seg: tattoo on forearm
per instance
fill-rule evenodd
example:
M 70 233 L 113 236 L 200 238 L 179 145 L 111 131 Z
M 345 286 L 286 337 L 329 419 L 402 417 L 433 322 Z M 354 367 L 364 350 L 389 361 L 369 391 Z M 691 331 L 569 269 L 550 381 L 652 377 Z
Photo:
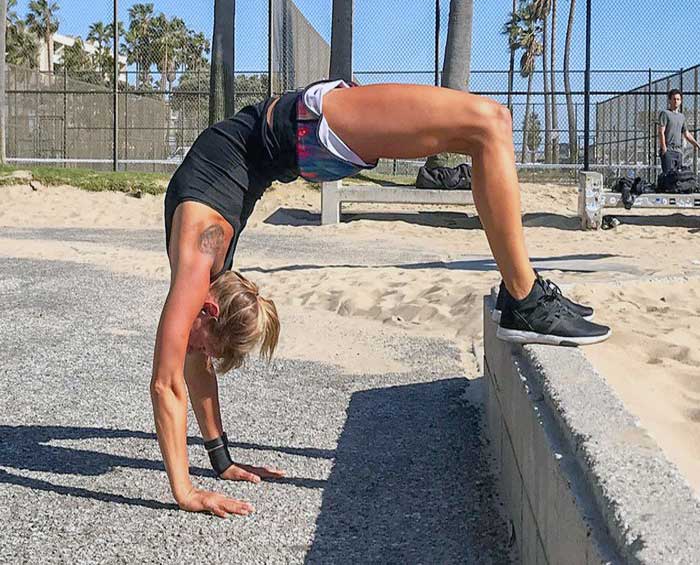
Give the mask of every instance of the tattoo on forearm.
M 223 247 L 224 243 L 224 231 L 222 227 L 218 225 L 210 225 L 199 237 L 199 248 L 201 252 L 215 257 Z

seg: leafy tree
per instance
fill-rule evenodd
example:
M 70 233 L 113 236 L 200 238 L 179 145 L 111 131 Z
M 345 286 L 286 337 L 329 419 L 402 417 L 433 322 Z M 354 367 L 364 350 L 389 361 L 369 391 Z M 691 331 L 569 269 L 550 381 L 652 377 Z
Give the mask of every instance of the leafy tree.
M 523 129 L 525 132 L 525 144 L 531 155 L 531 162 L 535 162 L 536 158 L 536 154 L 542 142 L 542 125 L 539 117 L 537 113 L 533 111 L 527 115 L 523 122 Z
M 64 47 L 62 64 L 56 68 L 57 73 L 65 70 L 67 75 L 92 84 L 104 84 L 103 78 L 96 67 L 93 59 L 86 51 L 82 39 L 77 38 L 74 45 Z
M 19 18 L 14 10 L 17 0 L 8 0 L 7 9 L 6 40 L 6 59 L 7 63 L 33 69 L 38 66 L 39 43 L 35 35 L 28 31 L 23 20 Z

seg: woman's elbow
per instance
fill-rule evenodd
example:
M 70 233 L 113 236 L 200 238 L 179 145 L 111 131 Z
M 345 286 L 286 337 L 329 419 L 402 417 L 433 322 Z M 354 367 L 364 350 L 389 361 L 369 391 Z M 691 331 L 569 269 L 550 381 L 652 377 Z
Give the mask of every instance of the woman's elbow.
M 174 398 L 180 400 L 186 398 L 186 390 L 184 384 L 175 379 L 158 377 L 160 376 L 154 374 L 150 384 L 150 391 L 151 397 L 154 402 L 168 398 Z

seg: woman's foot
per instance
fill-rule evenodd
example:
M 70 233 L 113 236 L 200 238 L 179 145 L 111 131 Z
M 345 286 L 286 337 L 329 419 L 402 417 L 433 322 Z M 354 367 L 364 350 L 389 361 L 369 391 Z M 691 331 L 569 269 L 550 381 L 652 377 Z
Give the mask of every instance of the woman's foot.
M 609 339 L 611 332 L 609 327 L 585 320 L 581 315 L 572 311 L 568 305 L 570 301 L 563 296 L 556 285 L 545 280 L 538 275 L 529 295 L 522 300 L 517 300 L 506 293 L 497 334 L 498 339 L 518 343 L 537 343 L 555 345 L 576 346 L 596 343 Z
M 594 311 L 591 307 L 576 303 L 564 296 L 558 286 L 549 279 L 545 279 L 545 283 L 552 288 L 554 292 L 560 295 L 561 302 L 569 308 L 572 312 L 577 314 L 586 320 L 591 321 L 594 316 Z M 499 323 L 506 300 L 510 295 L 503 280 L 501 280 L 495 308 L 492 312 L 492 321 Z

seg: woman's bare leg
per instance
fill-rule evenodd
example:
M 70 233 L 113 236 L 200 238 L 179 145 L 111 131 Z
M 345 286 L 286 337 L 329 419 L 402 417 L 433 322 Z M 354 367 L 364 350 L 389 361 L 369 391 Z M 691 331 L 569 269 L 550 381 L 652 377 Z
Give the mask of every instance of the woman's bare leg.
M 474 200 L 495 259 L 508 289 L 515 298 L 522 299 L 531 291 L 535 276 L 525 246 L 521 218 L 520 196 L 512 137 L 512 122 L 508 110 L 491 100 L 459 91 L 429 86 L 387 84 L 335 90 L 324 96 L 323 111 L 331 129 L 367 163 L 382 158 L 417 158 L 444 152 L 462 153 L 472 156 L 472 176 Z

